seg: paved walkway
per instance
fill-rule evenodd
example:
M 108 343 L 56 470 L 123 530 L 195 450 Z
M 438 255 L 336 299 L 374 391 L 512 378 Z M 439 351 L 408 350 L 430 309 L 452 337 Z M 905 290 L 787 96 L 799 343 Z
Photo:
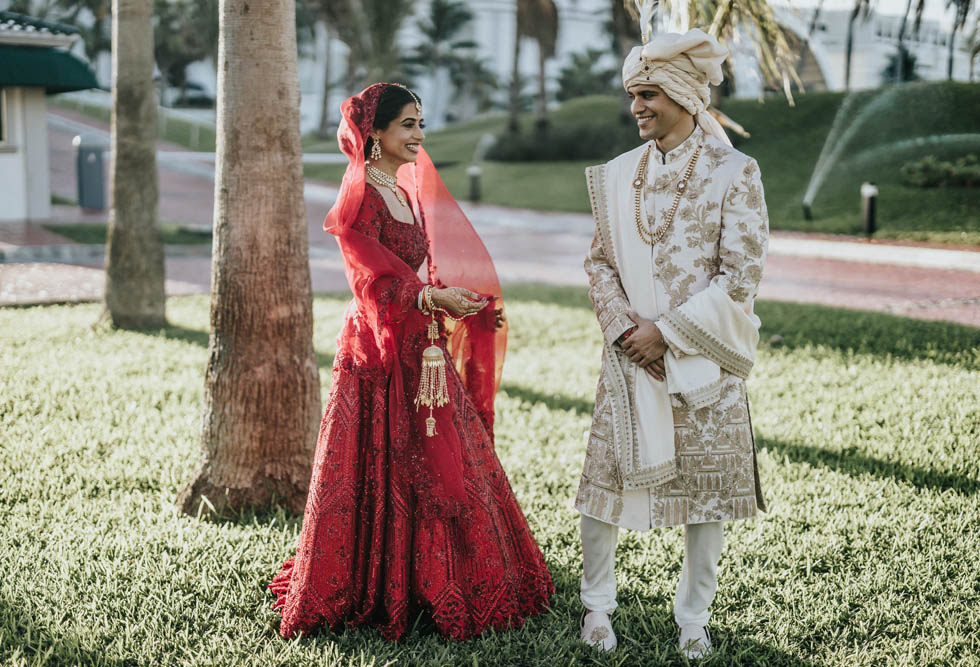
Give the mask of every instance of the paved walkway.
M 760 292 L 761 298 L 883 311 L 927 320 L 946 320 L 980 327 L 980 249 L 954 249 L 789 233 L 773 233 L 767 270 Z M 586 284 L 581 264 L 590 243 L 593 224 L 589 215 L 542 212 L 465 203 L 463 207 L 490 250 L 503 283 Z M 81 246 L 36 225 L 0 225 L 0 305 L 42 303 L 101 299 L 104 278 L 101 247 Z M 172 152 L 183 152 L 182 148 L 160 141 L 160 220 L 198 226 L 210 225 L 213 206 L 213 165 L 193 159 L 175 159 Z M 326 183 L 305 183 L 313 286 L 315 291 L 346 290 L 342 261 L 334 239 L 322 231 L 322 221 L 337 191 Z M 75 199 L 74 151 L 70 139 L 80 131 L 105 132 L 108 128 L 79 115 L 59 110 L 48 115 L 53 194 Z M 171 295 L 208 292 L 211 263 L 207 247 L 170 247 L 167 254 L 167 290 Z M 85 213 L 73 206 L 56 206 L 50 226 L 79 221 L 105 222 L 106 213 Z

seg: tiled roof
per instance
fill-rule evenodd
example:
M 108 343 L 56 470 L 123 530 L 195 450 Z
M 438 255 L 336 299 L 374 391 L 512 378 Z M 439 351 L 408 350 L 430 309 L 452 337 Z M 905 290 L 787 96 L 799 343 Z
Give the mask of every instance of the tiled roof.
M 6 11 L 0 11 L 0 31 L 15 32 L 27 34 L 34 33 L 40 35 L 66 35 L 79 34 L 80 30 L 77 27 L 60 23 L 38 19 L 18 13 Z

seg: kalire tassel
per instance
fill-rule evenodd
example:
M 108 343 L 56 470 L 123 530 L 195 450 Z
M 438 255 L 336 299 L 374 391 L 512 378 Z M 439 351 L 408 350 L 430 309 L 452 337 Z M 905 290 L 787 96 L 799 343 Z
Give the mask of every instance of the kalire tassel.
M 446 405 L 449 400 L 446 372 L 446 364 L 443 350 L 434 343 L 438 338 L 438 323 L 434 318 L 427 328 L 427 336 L 433 343 L 423 350 L 419 387 L 414 403 L 417 409 L 421 406 L 428 407 L 430 413 L 426 421 L 426 437 L 432 437 L 436 435 L 436 421 L 433 415 L 434 408 Z

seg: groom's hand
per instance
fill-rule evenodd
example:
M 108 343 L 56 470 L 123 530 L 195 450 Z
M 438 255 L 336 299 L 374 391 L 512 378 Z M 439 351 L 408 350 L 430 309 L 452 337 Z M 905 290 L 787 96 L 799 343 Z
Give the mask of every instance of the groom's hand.
M 629 311 L 628 316 L 638 326 L 622 344 L 622 348 L 630 359 L 658 381 L 663 381 L 665 377 L 664 355 L 667 351 L 667 346 L 659 329 L 654 322 L 640 316 L 635 311 Z

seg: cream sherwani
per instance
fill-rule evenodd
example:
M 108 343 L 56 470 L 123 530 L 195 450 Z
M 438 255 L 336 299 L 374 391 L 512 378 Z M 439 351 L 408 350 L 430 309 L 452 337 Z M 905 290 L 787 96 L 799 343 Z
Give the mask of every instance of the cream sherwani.
M 590 293 L 604 336 L 603 361 L 584 468 L 575 505 L 582 514 L 608 524 L 634 529 L 746 519 L 765 509 L 758 477 L 745 383 L 755 352 L 720 341 L 690 310 L 691 304 L 719 304 L 759 326 L 751 309 L 762 274 L 768 238 L 768 219 L 758 163 L 696 127 L 691 136 L 664 156 L 653 141 L 586 172 L 597 232 L 585 265 L 591 285 Z M 629 360 L 618 343 L 622 334 L 634 325 L 627 314 L 630 310 L 657 322 L 669 346 L 668 382 L 656 382 Z M 703 147 L 668 234 L 652 248 L 636 232 L 632 185 L 643 151 L 651 151 L 641 200 L 652 228 L 659 228 L 676 195 L 675 187 L 698 145 Z M 672 371 L 687 357 L 695 357 L 714 369 L 717 379 L 704 389 L 700 403 L 669 392 Z

